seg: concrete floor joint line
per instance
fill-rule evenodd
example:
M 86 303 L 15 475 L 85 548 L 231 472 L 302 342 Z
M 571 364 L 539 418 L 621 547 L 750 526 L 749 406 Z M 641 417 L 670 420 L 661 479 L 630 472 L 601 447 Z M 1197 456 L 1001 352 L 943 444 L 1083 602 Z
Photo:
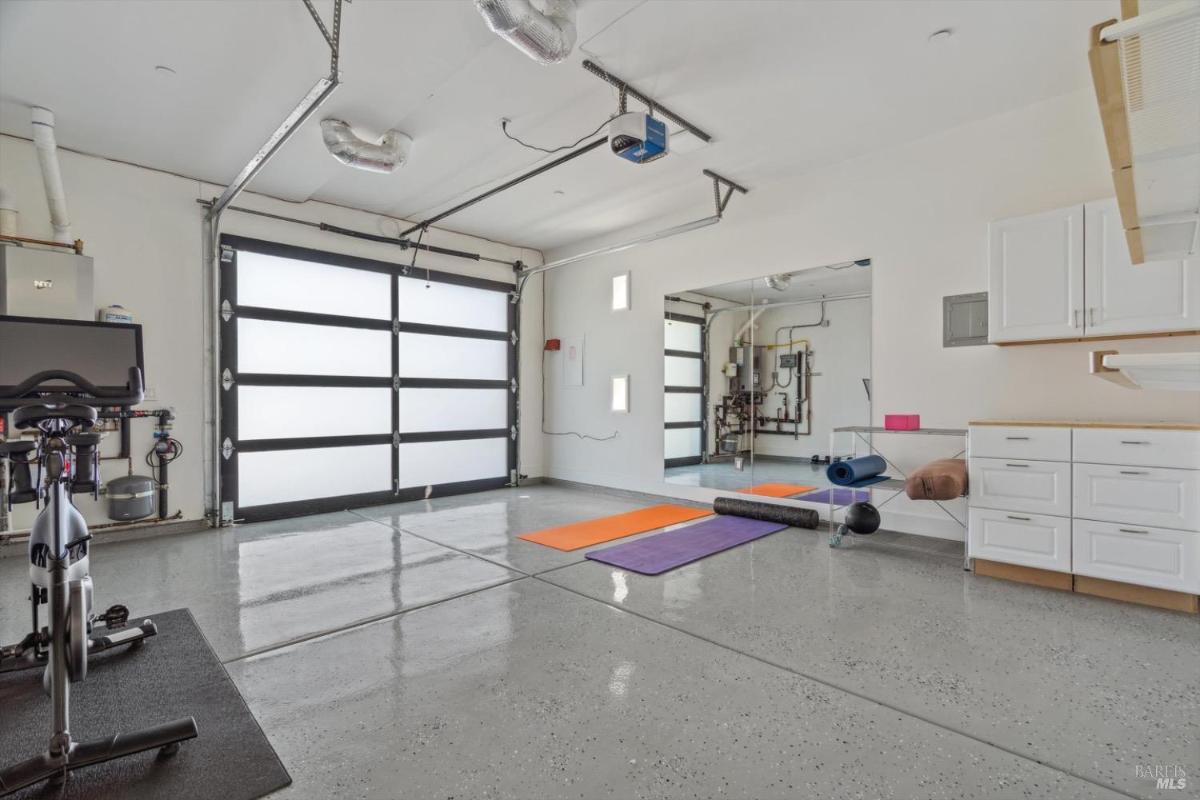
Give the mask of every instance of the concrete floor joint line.
M 401 526 L 363 515 L 356 510 L 349 510 L 350 513 L 363 519 L 386 527 L 398 533 L 408 535 L 424 541 L 482 561 L 489 564 L 503 568 L 510 571 L 518 573 L 524 577 L 533 577 L 536 573 L 529 573 L 514 566 L 490 559 L 476 553 L 433 539 L 429 537 L 404 528 Z
M 533 577 L 518 572 L 517 576 L 503 581 L 456 594 L 354 621 L 342 626 L 323 630 L 281 642 L 263 646 L 223 661 L 222 664 L 226 665 L 297 645 L 310 642 L 393 619 L 410 612 L 430 608 L 446 602 L 468 597 L 475 594 L 510 584 Z

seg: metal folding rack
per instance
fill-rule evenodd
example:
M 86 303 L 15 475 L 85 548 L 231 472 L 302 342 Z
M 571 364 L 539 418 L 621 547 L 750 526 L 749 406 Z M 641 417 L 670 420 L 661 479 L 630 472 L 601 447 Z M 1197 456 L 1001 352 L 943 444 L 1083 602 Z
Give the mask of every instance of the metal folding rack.
M 834 428 L 830 434 L 830 456 L 835 455 L 839 434 L 851 434 L 851 457 L 858 457 L 860 442 L 868 448 L 864 455 L 874 454 L 882 457 L 892 472 L 899 476 L 865 486 L 849 487 L 830 486 L 829 503 L 830 547 L 839 547 L 844 537 L 839 533 L 839 524 L 834 516 L 839 508 L 848 508 L 850 503 L 840 506 L 836 502 L 837 489 L 845 489 L 851 492 L 867 491 L 871 500 L 875 500 L 875 491 L 888 493 L 883 501 L 873 504 L 880 509 L 904 491 L 907 475 L 863 434 L 885 434 L 960 437 L 964 440 L 963 447 L 950 458 L 956 458 L 965 454 L 967 429 L 951 428 L 926 428 L 911 430 L 898 430 L 872 426 L 845 426 Z M 956 516 L 941 501 L 931 500 L 949 517 L 966 530 L 966 522 Z

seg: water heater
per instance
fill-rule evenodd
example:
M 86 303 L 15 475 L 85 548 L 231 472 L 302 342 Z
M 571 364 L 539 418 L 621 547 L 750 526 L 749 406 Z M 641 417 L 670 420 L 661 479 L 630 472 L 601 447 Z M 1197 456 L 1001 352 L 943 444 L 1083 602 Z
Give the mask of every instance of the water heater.
M 3 244 L 0 248 L 0 315 L 90 320 L 94 317 L 93 260 L 90 256 Z

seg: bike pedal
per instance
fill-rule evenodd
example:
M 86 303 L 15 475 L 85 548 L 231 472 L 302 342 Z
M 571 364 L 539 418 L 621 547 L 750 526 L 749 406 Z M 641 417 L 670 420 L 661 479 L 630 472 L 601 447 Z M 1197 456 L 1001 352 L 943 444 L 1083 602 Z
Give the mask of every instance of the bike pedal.
M 129 609 L 123 605 L 117 604 L 112 606 L 97 618 L 104 622 L 106 627 L 111 629 L 124 627 L 127 623 L 129 616 Z

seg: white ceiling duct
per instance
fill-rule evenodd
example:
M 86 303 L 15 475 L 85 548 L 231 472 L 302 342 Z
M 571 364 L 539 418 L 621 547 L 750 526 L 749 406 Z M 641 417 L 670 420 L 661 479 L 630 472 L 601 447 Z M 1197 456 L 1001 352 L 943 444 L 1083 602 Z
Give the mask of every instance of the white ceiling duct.
M 53 231 L 53 240 L 65 244 L 70 244 L 74 242 L 71 229 L 56 147 L 56 141 L 54 129 L 55 119 L 53 112 L 41 107 L 31 107 L 33 138 L 43 178 Z
M 559 63 L 566 59 L 573 49 L 576 39 L 575 0 L 542 0 L 544 11 L 540 11 L 528 0 L 476 0 L 476 5 L 491 30 L 536 61 L 544 65 Z
M 390 173 L 407 160 L 411 148 L 412 138 L 396 130 L 388 130 L 378 144 L 369 142 L 357 136 L 346 122 L 336 119 L 323 119 L 321 123 L 323 141 L 333 157 L 345 165 L 373 172 Z

